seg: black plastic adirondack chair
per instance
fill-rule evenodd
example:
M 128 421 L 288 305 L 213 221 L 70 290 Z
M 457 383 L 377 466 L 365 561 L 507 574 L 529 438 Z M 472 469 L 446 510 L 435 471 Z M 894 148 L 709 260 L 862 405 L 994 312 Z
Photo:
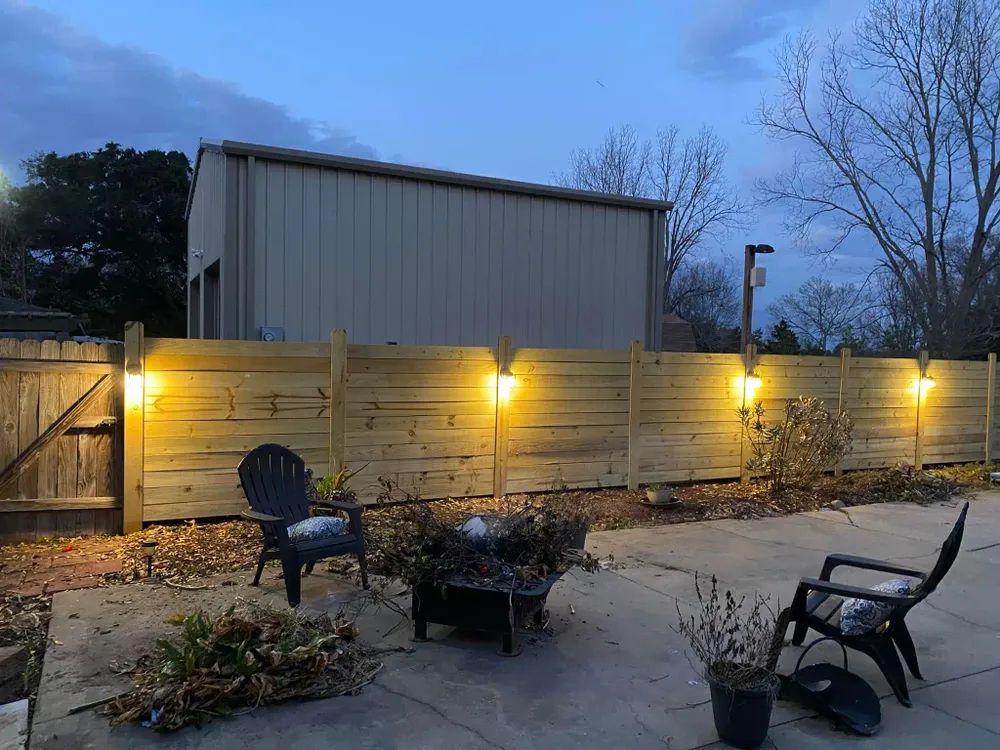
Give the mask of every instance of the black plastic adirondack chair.
M 969 505 L 966 501 L 952 530 L 942 546 L 938 560 L 930 572 L 926 573 L 889 562 L 847 555 L 833 554 L 827 557 L 819 578 L 802 578 L 788 613 L 788 624 L 795 623 L 792 645 L 801 645 L 810 629 L 871 657 L 880 668 L 900 703 L 908 707 L 911 703 L 903 669 L 899 657 L 900 653 L 913 676 L 922 680 L 914 644 L 905 622 L 906 614 L 935 590 L 952 566 L 959 552 Z M 834 617 L 839 611 L 839 606 L 821 617 L 816 611 L 831 595 L 894 604 L 895 608 L 885 624 L 861 635 L 844 635 Z M 880 592 L 830 581 L 831 574 L 837 567 L 849 567 L 887 573 L 921 580 L 909 594 L 902 595 Z
M 288 602 L 293 608 L 301 602 L 301 570 L 304 565 L 309 575 L 316 560 L 347 554 L 357 554 L 363 587 L 369 589 L 360 504 L 337 501 L 309 501 L 306 485 L 305 463 L 302 458 L 284 446 L 273 444 L 264 444 L 250 451 L 239 464 L 238 473 L 251 509 L 242 511 L 242 518 L 260 523 L 265 539 L 253 583 L 258 586 L 265 563 L 272 559 L 281 559 Z M 347 533 L 332 537 L 294 543 L 289 540 L 287 526 L 310 517 L 310 507 L 314 504 L 344 512 L 349 517 Z

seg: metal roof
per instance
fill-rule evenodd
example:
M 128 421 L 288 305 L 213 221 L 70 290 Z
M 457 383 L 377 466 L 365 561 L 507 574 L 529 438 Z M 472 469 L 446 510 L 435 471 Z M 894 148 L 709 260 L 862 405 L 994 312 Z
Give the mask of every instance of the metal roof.
M 626 207 L 670 211 L 673 207 L 672 202 L 652 199 L 609 194 L 453 172 L 323 153 L 283 148 L 230 140 L 216 141 L 202 139 L 196 159 L 186 215 L 189 211 L 203 151 L 210 150 L 232 155 L 249 156 L 261 159 L 296 163 L 454 185 L 563 199 L 567 200 Z

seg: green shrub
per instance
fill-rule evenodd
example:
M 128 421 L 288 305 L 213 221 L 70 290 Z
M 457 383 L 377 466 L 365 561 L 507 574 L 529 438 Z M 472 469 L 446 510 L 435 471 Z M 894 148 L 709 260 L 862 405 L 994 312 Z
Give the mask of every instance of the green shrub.
M 752 454 L 746 465 L 750 472 L 763 478 L 771 494 L 779 494 L 789 487 L 804 487 L 815 481 L 824 472 L 833 468 L 850 450 L 853 419 L 848 413 L 832 414 L 818 398 L 799 398 L 786 401 L 783 412 L 783 418 L 772 424 L 767 423 L 764 406 L 758 401 L 751 407 L 741 407 L 738 411 Z

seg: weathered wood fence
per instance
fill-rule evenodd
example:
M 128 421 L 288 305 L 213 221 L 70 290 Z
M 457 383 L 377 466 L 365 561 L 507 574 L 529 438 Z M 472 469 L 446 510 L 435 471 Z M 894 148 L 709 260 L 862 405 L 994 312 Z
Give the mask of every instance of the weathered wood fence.
M 814 396 L 855 416 L 854 449 L 837 470 L 883 467 L 902 461 L 921 464 L 974 461 L 996 456 L 996 363 L 880 358 L 841 356 L 789 356 L 642 352 L 638 342 L 620 351 L 521 349 L 502 336 L 496 347 L 423 347 L 348 345 L 343 331 L 333 331 L 330 343 L 305 344 L 143 338 L 141 323 L 128 328 L 124 350 L 124 403 L 105 404 L 53 447 L 44 449 L 35 467 L 17 480 L 3 508 L 36 513 L 23 534 L 111 530 L 122 518 L 125 531 L 138 529 L 143 522 L 234 515 L 246 505 L 235 470 L 244 453 L 262 442 L 278 442 L 300 453 L 318 477 L 343 466 L 358 472 L 351 484 L 367 502 L 376 498 L 378 477 L 387 476 L 423 498 L 458 497 L 548 490 L 739 478 L 748 455 L 735 409 L 745 402 L 758 399 L 776 416 L 787 398 Z M 0 382 L 4 408 L 0 467 L 13 460 L 95 380 L 96 374 L 11 369 L 14 357 L 4 353 Z M 98 358 L 121 362 L 120 350 L 95 350 L 87 356 L 64 343 L 60 357 L 73 361 Z M 93 432 L 97 411 L 120 419 L 124 432 Z M 85 509 L 53 510 L 42 501 L 71 497 Z M 17 357 L 44 358 L 21 342 Z M 125 448 L 122 465 L 113 446 L 118 433 Z M 16 409 L 5 394 L 17 392 Z M 97 525 L 98 512 L 112 514 Z
M 121 390 L 117 386 L 121 374 L 122 345 L 88 343 L 0 339 L 0 544 L 43 537 L 119 532 L 122 528 L 121 445 Z

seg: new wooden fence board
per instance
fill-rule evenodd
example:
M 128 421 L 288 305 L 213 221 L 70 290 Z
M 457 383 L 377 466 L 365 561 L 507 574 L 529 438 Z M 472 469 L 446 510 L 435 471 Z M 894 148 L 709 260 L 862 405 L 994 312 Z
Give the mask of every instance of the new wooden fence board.
M 495 361 L 485 360 L 406 359 L 358 359 L 350 355 L 350 345 L 348 351 L 348 371 L 349 381 L 355 374 L 381 374 L 456 375 L 473 375 L 486 376 L 497 373 Z
M 300 373 L 329 374 L 329 354 L 323 357 L 232 356 L 224 355 L 170 354 L 160 355 L 147 353 L 145 364 L 148 371 L 162 373 L 177 371 L 192 373 L 201 371 L 245 373 Z
M 363 345 L 349 344 L 347 348 L 348 360 L 355 359 L 364 360 L 399 359 L 408 360 L 415 359 L 466 360 L 496 362 L 496 350 L 490 347 L 408 346 L 382 345 Z
M 171 438 L 194 438 L 201 439 L 230 437 L 235 438 L 246 437 L 248 443 L 260 444 L 264 438 L 276 434 L 326 434 L 330 420 L 323 418 L 288 418 L 276 417 L 257 419 L 201 421 L 180 422 L 160 421 L 148 422 L 145 426 L 145 435 L 148 440 L 157 440 Z
M 175 355 L 190 355 L 224 357 L 241 356 L 257 357 L 264 356 L 275 359 L 292 358 L 321 358 L 329 363 L 329 343 L 306 343 L 243 341 L 198 339 L 145 338 L 145 353 L 147 357 Z

